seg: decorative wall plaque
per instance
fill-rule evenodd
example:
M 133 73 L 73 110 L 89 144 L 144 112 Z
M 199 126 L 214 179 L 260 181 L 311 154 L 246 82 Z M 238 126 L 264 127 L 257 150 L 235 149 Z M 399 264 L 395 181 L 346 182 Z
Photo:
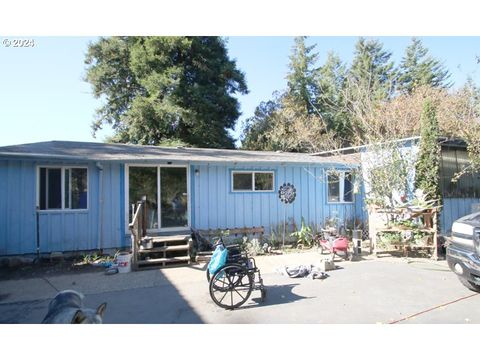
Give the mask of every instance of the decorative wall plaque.
M 293 184 L 288 183 L 284 183 L 280 188 L 278 192 L 280 200 L 286 204 L 288 204 L 293 203 L 296 197 L 296 190 Z

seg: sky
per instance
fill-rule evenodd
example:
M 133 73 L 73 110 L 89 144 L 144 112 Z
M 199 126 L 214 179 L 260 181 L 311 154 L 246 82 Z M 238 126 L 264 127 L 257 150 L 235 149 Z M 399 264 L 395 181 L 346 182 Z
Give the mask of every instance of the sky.
M 101 104 L 100 100 L 94 98 L 89 84 L 84 81 L 85 68 L 84 59 L 89 42 L 94 42 L 98 37 L 30 37 L 0 36 L 0 125 L 0 146 L 42 141 L 59 140 L 84 141 L 103 141 L 111 132 L 108 126 L 93 138 L 90 126 L 95 117 L 95 110 Z M 274 91 L 285 90 L 289 59 L 293 43 L 293 37 L 275 36 L 229 36 L 227 43 L 230 58 L 236 59 L 237 65 L 245 74 L 250 94 L 238 96 L 242 113 L 234 133 L 237 138 L 244 120 L 251 116 L 259 102 L 271 99 Z M 456 86 L 463 84 L 469 75 L 480 85 L 479 66 L 476 62 L 476 55 L 480 55 L 480 37 L 419 37 L 433 56 L 442 61 L 452 74 L 452 79 Z M 359 37 L 324 37 L 307 37 L 307 44 L 311 45 L 316 44 L 316 50 L 319 54 L 318 66 L 323 63 L 329 50 L 336 52 L 342 60 L 348 63 L 352 60 L 355 43 Z M 411 37 L 375 37 L 383 43 L 385 49 L 393 52 L 393 59 L 398 64 L 402 57 L 405 49 L 411 41 Z M 7 47 L 2 43 L 6 39 L 12 40 L 17 38 L 34 40 L 34 47 L 22 48 Z

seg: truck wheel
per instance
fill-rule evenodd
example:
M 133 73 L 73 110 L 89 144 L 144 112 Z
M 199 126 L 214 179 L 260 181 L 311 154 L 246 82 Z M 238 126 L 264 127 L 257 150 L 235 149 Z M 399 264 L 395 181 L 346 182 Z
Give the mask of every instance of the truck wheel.
M 480 285 L 476 285 L 476 284 L 467 280 L 462 277 L 458 276 L 459 279 L 462 284 L 470 290 L 471 290 L 475 292 L 480 292 Z

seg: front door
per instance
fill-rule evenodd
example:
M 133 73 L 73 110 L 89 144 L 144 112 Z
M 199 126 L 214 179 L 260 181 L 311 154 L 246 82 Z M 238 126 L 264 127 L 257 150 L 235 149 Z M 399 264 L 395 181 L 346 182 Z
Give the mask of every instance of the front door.
M 147 228 L 150 230 L 168 230 L 188 227 L 189 223 L 188 184 L 187 167 L 141 166 L 128 166 L 128 198 L 130 221 L 133 217 L 131 206 L 144 197 L 146 198 L 147 216 Z

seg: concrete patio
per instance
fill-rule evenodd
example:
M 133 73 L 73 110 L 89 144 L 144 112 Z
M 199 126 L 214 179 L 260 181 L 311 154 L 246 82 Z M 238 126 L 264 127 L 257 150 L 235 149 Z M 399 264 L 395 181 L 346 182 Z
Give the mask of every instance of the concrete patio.
M 316 251 L 257 257 L 257 266 L 261 269 L 267 291 L 265 303 L 259 303 L 260 292 L 254 290 L 249 301 L 240 308 L 233 311 L 227 311 L 215 306 L 209 295 L 204 264 L 185 267 L 149 270 L 108 276 L 101 272 L 72 275 L 60 275 L 29 279 L 0 281 L 0 323 L 40 323 L 46 313 L 49 301 L 59 290 L 74 289 L 86 294 L 86 305 L 95 307 L 105 300 L 108 304 L 104 322 L 116 324 L 218 323 L 312 323 L 335 324 L 422 323 L 480 323 L 480 296 L 464 288 L 449 269 L 445 261 L 433 261 L 425 259 L 382 257 L 377 259 L 367 255 L 358 261 L 336 260 L 337 269 L 328 272 L 329 277 L 324 280 L 312 280 L 304 278 L 289 278 L 275 271 L 285 265 L 314 265 L 324 256 Z

